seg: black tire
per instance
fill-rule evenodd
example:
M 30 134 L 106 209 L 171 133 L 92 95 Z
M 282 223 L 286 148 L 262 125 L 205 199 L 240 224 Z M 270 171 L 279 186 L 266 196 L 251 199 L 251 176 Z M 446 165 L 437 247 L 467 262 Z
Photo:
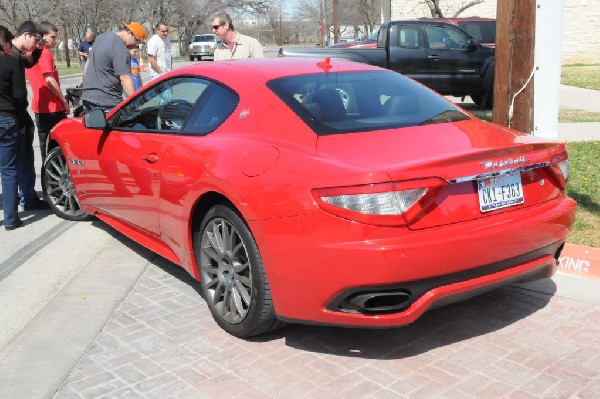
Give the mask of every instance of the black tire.
M 478 93 L 479 94 L 470 94 L 470 96 L 474 104 L 475 104 L 479 107 L 481 107 L 482 97 L 483 97 L 482 95 Z
M 250 231 L 239 214 L 225 204 L 219 204 L 211 208 L 203 219 L 199 231 L 195 233 L 194 248 L 196 260 L 200 270 L 200 289 L 216 322 L 229 334 L 239 337 L 248 337 L 265 333 L 281 327 L 285 324 L 276 318 L 267 277 L 258 248 Z
M 197 56 L 196 59 L 198 61 L 202 61 L 202 57 L 201 56 Z
M 44 195 L 50 207 L 57 216 L 67 220 L 78 221 L 89 220 L 93 217 L 82 210 L 78 199 L 69 173 L 68 166 L 60 147 L 56 147 L 49 152 L 44 160 L 41 179 Z
M 189 56 L 190 61 L 194 61 L 194 56 L 192 55 Z
M 471 94 L 470 96 L 475 104 L 479 106 L 480 109 L 493 109 L 494 88 L 495 68 L 495 57 L 490 57 L 484 64 L 482 68 L 484 72 L 482 83 L 481 92 L 479 93 Z

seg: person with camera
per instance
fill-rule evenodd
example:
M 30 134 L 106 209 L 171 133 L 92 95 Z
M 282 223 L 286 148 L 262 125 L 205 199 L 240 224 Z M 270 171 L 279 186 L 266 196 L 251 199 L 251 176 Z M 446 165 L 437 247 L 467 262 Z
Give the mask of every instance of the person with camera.
M 17 161 L 20 131 L 19 110 L 26 107 L 27 95 L 23 69 L 18 61 L 9 55 L 10 45 L 13 35 L 6 27 L 0 25 L 0 178 L 2 190 L 2 204 L 4 216 L 3 224 L 7 231 L 13 230 L 21 226 L 22 222 L 18 215 L 18 184 Z
M 36 175 L 33 144 L 35 130 L 35 126 L 32 119 L 27 110 L 28 102 L 26 101 L 25 106 L 19 109 L 18 118 L 25 130 L 19 136 L 20 145 L 17 163 L 20 204 L 25 211 L 48 209 L 49 207 L 45 201 L 39 198 L 35 190 Z M 29 20 L 18 26 L 16 35 L 12 40 L 9 55 L 15 58 L 19 63 L 20 68 L 24 71 L 36 65 L 41 55 L 42 49 L 38 47 L 38 43 L 43 39 L 38 25 Z M 25 84 L 25 73 L 23 73 L 23 84 Z
M 42 49 L 40 57 L 37 64 L 31 68 L 25 71 L 31 87 L 33 96 L 32 101 L 31 108 L 35 115 L 35 120 L 38 132 L 39 144 L 42 160 L 45 159 L 47 138 L 50 131 L 59 121 L 66 118 L 70 111 L 70 107 L 61 90 L 58 72 L 50 49 L 55 48 L 58 40 L 58 28 L 50 22 L 44 21 L 39 24 L 43 37 L 39 44 Z

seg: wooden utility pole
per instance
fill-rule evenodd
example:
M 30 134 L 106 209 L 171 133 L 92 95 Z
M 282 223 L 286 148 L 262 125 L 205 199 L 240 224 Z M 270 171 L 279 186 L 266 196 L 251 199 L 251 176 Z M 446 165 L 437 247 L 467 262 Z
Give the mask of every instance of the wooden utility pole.
M 497 25 L 493 120 L 496 123 L 528 133 L 533 131 L 533 87 L 534 81 L 532 75 L 534 71 L 535 26 L 536 2 L 532 0 L 503 0 L 497 2 Z M 512 105 L 512 118 L 511 114 L 511 103 Z
M 332 9 L 333 7 L 333 20 L 334 40 L 334 44 L 339 42 L 339 21 L 338 4 L 338 0 L 333 0 Z
M 282 12 L 280 7 L 279 12 L 279 17 L 278 36 L 278 45 L 283 45 L 283 37 L 282 18 Z
M 324 38 L 323 40 L 325 30 L 324 29 L 324 24 L 323 19 L 324 21 L 323 6 L 323 0 L 320 0 L 320 46 L 323 47 L 324 45 Z

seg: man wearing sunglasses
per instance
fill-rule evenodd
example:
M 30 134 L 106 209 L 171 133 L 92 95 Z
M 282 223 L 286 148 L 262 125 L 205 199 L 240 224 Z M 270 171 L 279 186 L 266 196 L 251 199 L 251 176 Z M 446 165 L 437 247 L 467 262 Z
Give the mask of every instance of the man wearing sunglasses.
M 156 24 L 155 34 L 150 38 L 147 44 L 147 54 L 150 68 L 151 80 L 172 69 L 172 61 L 171 44 L 168 38 L 169 28 L 165 23 L 161 21 Z
M 123 100 L 123 91 L 128 97 L 136 91 L 130 73 L 130 54 L 127 46 L 137 45 L 147 37 L 145 31 L 140 23 L 136 22 L 127 23 L 123 22 L 124 28 L 118 32 L 106 32 L 101 34 L 96 38 L 83 74 L 82 100 L 85 113 L 98 109 L 108 112 L 118 105 Z
M 19 149 L 17 161 L 17 169 L 19 190 L 20 204 L 25 211 L 48 209 L 47 203 L 39 198 L 35 190 L 36 172 L 33 145 L 35 129 L 34 123 L 27 110 L 28 102 L 26 101 L 25 107 L 18 112 L 17 118 L 22 129 L 19 138 Z M 42 34 L 38 25 L 32 21 L 24 21 L 17 29 L 16 36 L 11 40 L 12 47 L 9 54 L 18 60 L 23 71 L 36 65 L 43 50 L 38 45 L 42 38 Z M 24 74 L 23 75 L 23 85 L 25 83 Z
M 214 16 L 212 23 L 212 31 L 221 39 L 221 43 L 218 44 L 214 54 L 214 60 L 217 61 L 233 59 L 254 58 L 263 58 L 263 50 L 261 44 L 255 39 L 249 36 L 243 35 L 235 31 L 231 17 L 226 13 L 222 12 Z

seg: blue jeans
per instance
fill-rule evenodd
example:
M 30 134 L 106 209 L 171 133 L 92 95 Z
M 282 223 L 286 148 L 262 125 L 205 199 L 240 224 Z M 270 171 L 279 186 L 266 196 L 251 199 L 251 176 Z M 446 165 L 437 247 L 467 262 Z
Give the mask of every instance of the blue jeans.
M 2 189 L 2 202 L 4 213 L 4 226 L 13 226 L 17 224 L 19 219 L 18 214 L 18 200 L 17 157 L 20 143 L 18 123 L 14 117 L 4 116 L 0 115 L 0 173 Z
M 25 134 L 19 134 L 20 143 L 17 164 L 18 179 L 20 203 L 21 206 L 29 205 L 39 200 L 39 198 L 35 190 L 36 175 L 34 159 L 33 143 L 35 130 L 35 126 L 29 114 L 25 123 Z
M 108 114 L 112 109 L 116 107 L 117 106 L 103 106 L 92 103 L 86 100 L 82 100 L 83 108 L 83 110 L 86 114 L 96 109 L 100 109 L 101 110 L 106 114 Z

